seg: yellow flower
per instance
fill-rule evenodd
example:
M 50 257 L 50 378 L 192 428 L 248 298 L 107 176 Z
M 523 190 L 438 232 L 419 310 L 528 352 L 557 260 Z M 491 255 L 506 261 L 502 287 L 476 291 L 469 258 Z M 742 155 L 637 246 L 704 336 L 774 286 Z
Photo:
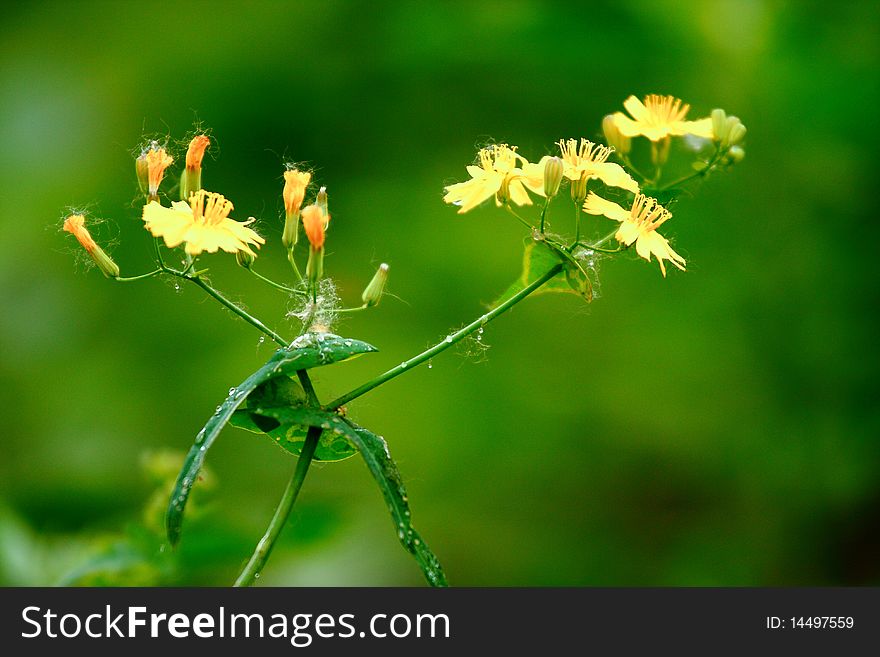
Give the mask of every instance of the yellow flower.
M 532 204 L 524 185 L 537 194 L 543 195 L 543 165 L 537 178 L 526 177 L 520 165 L 528 165 L 527 160 L 518 154 L 515 147 L 510 147 L 505 144 L 498 144 L 479 150 L 480 166 L 472 165 L 465 167 L 472 178 L 468 181 L 447 186 L 444 202 L 460 206 L 458 214 L 467 212 L 494 195 L 496 199 L 496 205 L 501 206 L 504 200 L 508 199 L 521 206 Z
M 249 245 L 258 246 L 266 242 L 263 238 L 246 226 L 256 220 L 252 218 L 245 222 L 237 222 L 228 217 L 234 205 L 220 194 L 201 190 L 190 196 L 189 203 L 183 201 L 173 202 L 171 208 L 167 208 L 154 201 L 144 206 L 142 217 L 148 230 L 156 237 L 163 237 L 166 245 L 171 249 L 185 242 L 186 254 L 197 255 L 204 251 L 213 253 L 220 249 L 229 253 L 243 252 L 255 256 Z
M 597 178 L 607 185 L 622 188 L 634 193 L 638 192 L 638 186 L 635 181 L 620 165 L 606 161 L 613 151 L 611 148 L 597 144 L 582 138 L 579 143 L 576 139 L 561 140 L 557 142 L 559 146 L 564 164 L 564 175 L 574 183 L 585 177 L 587 180 Z
M 673 216 L 670 211 L 664 208 L 654 199 L 641 194 L 636 195 L 630 210 L 626 210 L 616 203 L 602 198 L 591 192 L 585 201 L 583 208 L 585 212 L 596 215 L 602 215 L 622 223 L 615 237 L 618 241 L 628 246 L 635 242 L 637 254 L 650 262 L 650 256 L 654 255 L 659 263 L 662 274 L 667 275 L 663 260 L 668 260 L 680 270 L 685 270 L 686 261 L 670 247 L 668 241 L 656 232 L 657 228 Z
M 613 116 L 614 123 L 620 134 L 627 138 L 642 135 L 653 141 L 659 141 L 667 137 L 689 134 L 710 139 L 713 137 L 712 118 L 706 118 L 694 121 L 686 121 L 685 117 L 690 108 L 689 104 L 682 104 L 682 101 L 671 96 L 662 96 L 655 94 L 649 94 L 643 103 L 632 94 L 623 103 L 631 118 L 618 111 Z

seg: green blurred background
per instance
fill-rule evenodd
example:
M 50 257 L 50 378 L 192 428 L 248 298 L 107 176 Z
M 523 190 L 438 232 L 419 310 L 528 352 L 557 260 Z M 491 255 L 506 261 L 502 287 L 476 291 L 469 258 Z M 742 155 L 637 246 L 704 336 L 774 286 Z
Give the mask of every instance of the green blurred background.
M 377 345 L 382 353 L 315 373 L 320 396 L 328 400 L 406 358 L 475 316 L 519 273 L 522 228 L 490 204 L 462 217 L 441 202 L 442 185 L 462 179 L 479 143 L 508 140 L 536 160 L 560 137 L 597 137 L 600 119 L 630 94 L 669 93 L 691 102 L 695 118 L 718 106 L 740 116 L 749 129 L 746 161 L 679 204 L 666 232 L 690 266 L 667 277 L 632 254 L 602 265 L 602 296 L 589 307 L 567 294 L 534 297 L 485 330 L 486 354 L 447 354 L 351 404 L 351 417 L 385 436 L 406 480 L 416 526 L 438 554 L 453 585 L 791 585 L 880 584 L 880 416 L 877 401 L 876 161 L 880 23 L 875 2 L 824 4 L 748 1 L 555 3 L 508 1 L 451 3 L 255 2 L 7 3 L 0 12 L 4 35 L 0 48 L 0 219 L 6 241 L 0 257 L 2 428 L 0 468 L 0 581 L 5 584 L 230 584 L 267 523 L 295 461 L 264 439 L 228 428 L 207 459 L 212 474 L 175 554 L 161 550 L 156 531 L 167 477 L 226 391 L 271 356 L 272 347 L 193 287 L 177 290 L 171 281 L 113 284 L 84 264 L 71 237 L 58 231 L 66 208 L 82 208 L 108 221 L 95 230 L 129 276 L 150 268 L 150 244 L 140 222 L 132 154 L 146 135 L 168 135 L 180 146 L 198 124 L 214 134 L 203 183 L 233 199 L 239 220 L 254 214 L 269 241 L 257 262 L 262 272 L 282 280 L 289 275 L 279 240 L 283 162 L 309 162 L 330 191 L 333 220 L 326 267 L 352 303 L 380 261 L 390 262 L 392 298 L 336 328 Z M 277 585 L 420 585 L 420 572 L 398 545 L 383 502 L 360 458 L 312 469 L 289 528 L 260 581 Z M 207 257 L 214 283 L 288 336 L 295 332 L 286 297 L 245 275 L 228 256 Z

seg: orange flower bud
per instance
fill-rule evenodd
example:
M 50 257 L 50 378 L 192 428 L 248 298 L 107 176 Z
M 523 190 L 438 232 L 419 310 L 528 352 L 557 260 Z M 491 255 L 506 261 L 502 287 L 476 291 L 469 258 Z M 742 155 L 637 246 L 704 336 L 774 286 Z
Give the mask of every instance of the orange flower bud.
M 285 184 L 283 191 L 283 198 L 285 206 L 285 210 L 288 217 L 292 217 L 298 213 L 304 198 L 306 189 L 311 179 L 311 173 L 307 172 L 302 172 L 296 169 L 292 169 L 284 172 Z
M 304 230 L 311 246 L 315 250 L 323 248 L 325 240 L 325 235 L 327 227 L 329 223 L 330 215 L 324 215 L 319 206 L 312 204 L 302 209 L 301 215 Z
M 201 168 L 201 164 L 204 156 L 205 151 L 210 145 L 210 140 L 207 136 L 202 134 L 194 137 L 190 143 L 186 155 L 186 168 L 192 170 L 197 170 Z
M 154 141 L 148 151 L 144 155 L 146 161 L 148 173 L 148 192 L 150 197 L 154 198 L 158 196 L 158 188 L 164 176 L 165 169 L 173 163 L 173 158 L 167 154 L 164 148 L 158 146 Z
M 85 227 L 85 216 L 78 214 L 67 216 L 63 225 L 63 230 L 73 234 L 105 276 L 113 278 L 118 277 L 120 272 L 118 265 L 99 247 Z

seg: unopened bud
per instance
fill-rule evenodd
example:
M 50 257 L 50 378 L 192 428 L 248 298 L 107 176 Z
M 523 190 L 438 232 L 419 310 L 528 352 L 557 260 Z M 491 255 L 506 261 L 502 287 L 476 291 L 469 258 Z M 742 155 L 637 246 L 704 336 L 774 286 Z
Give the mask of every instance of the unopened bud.
M 210 139 L 205 135 L 197 135 L 190 142 L 186 155 L 186 165 L 184 170 L 181 175 L 180 188 L 180 198 L 185 201 L 189 199 L 190 195 L 197 192 L 201 189 L 201 165 L 205 151 L 210 146 Z
M 713 139 L 717 142 L 723 142 L 727 135 L 727 117 L 726 112 L 722 109 L 715 109 L 711 111 L 711 116 L 713 131 Z
M 255 259 L 254 255 L 242 250 L 238 250 L 235 255 L 237 263 L 242 267 L 249 270 Z
M 747 131 L 746 127 L 741 122 L 737 121 L 730 129 L 727 138 L 727 142 L 732 146 L 739 144 L 745 136 Z
M 589 177 L 585 171 L 578 180 L 571 181 L 570 189 L 571 197 L 575 204 L 579 206 L 583 203 L 587 195 L 587 185 Z
M 326 230 L 330 219 L 329 215 L 324 215 L 320 207 L 316 203 L 303 208 L 301 213 L 303 226 L 305 232 L 312 249 L 316 249 L 323 248 L 326 235 Z
M 544 168 L 544 191 L 545 195 L 548 199 L 553 197 L 557 194 L 563 177 L 564 167 L 564 163 L 562 159 L 554 156 L 547 159 Z
M 148 172 L 149 168 L 147 163 L 146 154 L 144 153 L 137 157 L 135 162 L 136 168 L 136 174 L 140 190 L 144 196 L 148 196 L 149 184 Z
M 298 240 L 299 218 L 299 213 L 305 194 L 306 189 L 311 179 L 311 172 L 302 172 L 296 169 L 290 169 L 284 173 L 285 183 L 282 195 L 285 208 L 285 221 L 282 239 L 284 246 L 289 250 L 295 246 Z
M 120 270 L 118 266 L 97 244 L 93 239 L 88 231 L 85 227 L 85 217 L 82 215 L 71 215 L 65 219 L 63 226 L 63 230 L 73 234 L 104 275 L 111 279 L 119 276 Z
M 745 156 L 745 152 L 743 148 L 739 146 L 732 146 L 727 153 L 727 157 L 728 161 L 732 164 L 738 164 L 743 160 Z
M 329 218 L 328 201 L 327 191 L 325 186 L 321 186 L 316 196 L 316 205 L 320 208 L 323 215 Z
M 147 196 L 149 201 L 158 200 L 158 188 L 164 176 L 165 169 L 173 163 L 173 159 L 156 141 L 152 141 L 148 150 L 141 155 L 145 158 L 147 169 Z
M 602 126 L 605 137 L 606 143 L 622 154 L 627 155 L 631 148 L 631 138 L 623 135 L 619 131 L 612 115 L 606 115 L 603 119 Z
M 377 305 L 382 297 L 387 280 L 389 268 L 388 264 L 382 263 L 372 279 L 365 289 L 362 294 L 362 300 L 365 306 L 370 307 Z

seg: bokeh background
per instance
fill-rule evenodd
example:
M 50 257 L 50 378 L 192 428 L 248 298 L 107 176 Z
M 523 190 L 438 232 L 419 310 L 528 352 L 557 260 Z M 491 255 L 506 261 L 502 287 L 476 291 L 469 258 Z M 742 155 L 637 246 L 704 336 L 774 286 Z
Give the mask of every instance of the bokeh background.
M 597 137 L 601 118 L 630 94 L 669 93 L 688 100 L 696 117 L 722 106 L 749 126 L 746 161 L 680 203 L 666 231 L 690 267 L 667 277 L 633 255 L 602 264 L 601 297 L 588 307 L 571 295 L 537 296 L 487 328 L 482 340 L 491 347 L 447 354 L 351 404 L 351 417 L 385 436 L 407 482 L 416 526 L 442 560 L 453 585 L 859 585 L 880 583 L 880 416 L 877 403 L 878 274 L 875 194 L 880 23 L 875 3 L 804 3 L 740 0 L 561 3 L 530 1 L 403 3 L 313 2 L 62 2 L 6 3 L 0 11 L 0 219 L 4 241 L 0 260 L 2 431 L 0 450 L 0 581 L 7 585 L 74 584 L 228 585 L 270 518 L 295 461 L 264 439 L 230 427 L 208 456 L 209 476 L 176 553 L 163 550 L 156 531 L 168 484 L 183 454 L 228 389 L 269 358 L 273 347 L 193 287 L 178 290 L 171 281 L 113 284 L 84 263 L 72 238 L 58 230 L 67 208 L 87 209 L 126 275 L 148 271 L 151 250 L 141 224 L 132 156 L 146 136 L 168 136 L 181 159 L 186 138 L 200 125 L 215 139 L 205 163 L 204 185 L 234 199 L 238 218 L 254 215 L 269 241 L 257 262 L 264 275 L 289 277 L 280 242 L 283 163 L 307 161 L 330 191 L 333 221 L 326 267 L 352 303 L 380 261 L 390 262 L 392 293 L 376 310 L 348 318 L 337 331 L 375 343 L 382 353 L 315 373 L 324 400 L 372 377 L 478 315 L 519 273 L 523 236 L 520 226 L 490 205 L 462 217 L 441 202 L 442 185 L 462 179 L 478 145 L 494 140 L 512 143 L 536 160 L 560 137 Z M 383 502 L 361 460 L 312 469 L 289 527 L 260 582 L 278 585 L 421 585 L 420 571 L 398 545 Z M 243 273 L 228 255 L 206 258 L 216 285 L 288 336 L 296 331 L 287 298 Z

